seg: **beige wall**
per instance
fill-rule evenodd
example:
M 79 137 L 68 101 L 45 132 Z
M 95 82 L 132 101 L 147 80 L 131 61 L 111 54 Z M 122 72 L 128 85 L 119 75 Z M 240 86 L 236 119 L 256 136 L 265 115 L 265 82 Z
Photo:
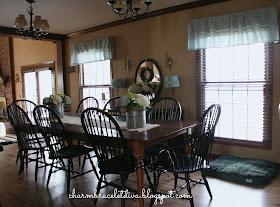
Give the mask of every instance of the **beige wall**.
M 15 82 L 16 99 L 22 99 L 22 83 L 21 70 L 21 66 L 43 63 L 51 61 L 55 61 L 56 83 L 56 89 L 58 93 L 63 93 L 63 79 L 61 79 L 61 75 L 59 74 L 60 66 L 61 62 L 57 52 L 60 48 L 60 43 L 49 41 L 22 40 L 21 38 L 13 38 L 14 58 L 14 75 L 18 74 L 20 77 L 20 82 L 16 83 Z
M 188 27 L 188 21 L 192 19 L 221 15 L 272 6 L 279 6 L 280 0 L 233 0 L 231 1 L 218 4 L 175 13 L 152 18 L 103 30 L 68 39 L 66 42 L 66 65 L 69 66 L 70 62 L 71 45 L 100 38 L 107 36 L 111 36 L 115 37 L 115 59 L 112 63 L 112 68 L 113 78 L 124 78 L 127 88 L 133 81 L 135 71 L 138 63 L 145 58 L 150 58 L 155 60 L 161 68 L 163 77 L 170 75 L 179 75 L 181 87 L 175 89 L 175 97 L 182 104 L 185 119 L 196 120 L 196 66 L 195 51 L 187 51 Z M 227 154 L 251 158 L 260 158 L 269 160 L 280 163 L 279 157 L 280 153 L 280 123 L 277 113 L 277 108 L 280 98 L 280 58 L 276 58 L 280 55 L 280 49 L 279 44 L 274 44 L 274 75 L 273 122 L 273 145 L 272 150 L 265 150 L 242 147 L 223 145 L 215 145 L 213 151 L 216 154 Z M 77 107 L 79 100 L 78 75 L 78 70 L 76 67 L 76 72 L 67 74 L 67 92 L 72 99 L 72 112 Z M 174 63 L 172 69 L 168 70 L 164 65 L 165 51 L 171 57 Z M 131 71 L 126 72 L 124 68 L 124 57 L 131 60 L 132 66 Z M 163 87 L 161 96 L 174 96 L 170 90 Z M 124 95 L 127 89 L 121 89 L 119 95 Z

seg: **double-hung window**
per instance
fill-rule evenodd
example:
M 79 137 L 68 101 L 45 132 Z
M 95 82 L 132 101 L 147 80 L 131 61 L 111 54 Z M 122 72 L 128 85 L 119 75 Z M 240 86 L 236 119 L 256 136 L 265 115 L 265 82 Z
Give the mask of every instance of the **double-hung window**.
M 212 104 L 217 103 L 221 104 L 222 108 L 221 116 L 215 132 L 216 137 L 235 140 L 251 141 L 269 145 L 271 140 L 272 96 L 272 44 L 257 43 L 259 44 L 227 47 L 225 48 L 213 48 L 197 51 L 198 67 L 197 83 L 198 101 L 198 114 L 200 114 L 208 107 Z
M 279 34 L 278 11 L 277 7 L 269 7 L 260 9 L 214 17 L 191 20 L 188 27 L 188 50 L 197 50 L 197 89 L 198 117 L 212 104 L 220 104 L 222 109 L 220 119 L 216 128 L 215 137 L 220 137 L 214 140 L 219 143 L 224 143 L 224 142 L 246 146 L 271 148 L 272 130 L 272 61 L 273 43 L 279 42 Z
M 99 108 L 103 108 L 104 107 L 104 103 L 110 98 L 111 72 L 110 60 L 104 60 L 106 61 L 101 61 L 89 63 L 82 64 L 80 67 L 80 100 L 83 100 L 82 99 L 90 96 L 94 97 L 98 100 L 99 104 Z
M 99 108 L 102 109 L 106 101 L 110 99 L 110 95 L 111 75 L 111 60 L 114 59 L 114 38 L 110 37 L 104 37 L 104 38 L 81 43 L 72 45 L 71 50 L 71 65 L 75 66 L 79 65 L 80 79 L 80 100 L 87 97 L 91 96 L 97 99 L 99 103 Z

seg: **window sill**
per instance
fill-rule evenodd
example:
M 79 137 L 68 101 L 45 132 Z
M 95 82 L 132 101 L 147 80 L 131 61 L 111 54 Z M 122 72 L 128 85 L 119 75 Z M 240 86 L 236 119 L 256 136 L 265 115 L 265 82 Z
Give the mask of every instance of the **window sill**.
M 253 141 L 239 140 L 235 139 L 231 139 L 215 137 L 214 142 L 216 144 L 228 145 L 237 146 L 253 148 L 255 148 L 269 150 L 271 149 L 271 143 L 257 142 Z

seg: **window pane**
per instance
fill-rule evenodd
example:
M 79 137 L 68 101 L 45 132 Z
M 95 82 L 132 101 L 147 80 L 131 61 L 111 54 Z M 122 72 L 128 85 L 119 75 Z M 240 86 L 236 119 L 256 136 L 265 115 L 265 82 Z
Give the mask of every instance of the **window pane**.
M 29 73 L 24 73 L 25 89 L 25 99 L 32 101 L 32 102 L 37 103 L 37 91 L 36 84 L 37 86 L 36 81 L 36 73 L 34 72 L 27 72 Z
M 110 60 L 108 60 L 104 61 L 96 62 L 84 64 L 83 74 L 83 78 L 82 76 L 81 79 L 84 78 L 84 82 L 81 82 L 82 87 L 83 86 L 98 85 L 110 85 L 111 81 L 111 75 L 110 64 Z
M 83 88 L 83 98 L 85 98 L 89 96 L 95 97 L 98 101 L 100 110 L 101 109 L 103 109 L 105 104 L 110 98 L 110 96 L 109 87 L 101 87 L 97 88 Z M 103 101 L 102 97 L 102 93 L 106 94 L 105 95 L 105 99 Z
M 42 104 L 43 102 L 43 98 L 50 96 L 52 93 L 52 86 L 51 71 L 49 70 L 43 70 L 45 71 L 40 71 L 38 72 L 39 82 L 39 89 L 40 99 L 40 103 L 38 104 Z
M 98 100 L 99 104 L 99 108 L 103 109 L 103 108 L 105 104 L 110 98 L 110 93 L 111 75 L 110 60 L 105 60 L 107 61 L 102 61 L 84 64 L 82 69 L 82 66 L 81 69 L 81 78 L 80 76 L 81 83 L 81 87 L 82 85 L 81 91 L 83 95 L 82 98 L 85 98 L 89 96 L 95 97 Z M 83 88 L 83 86 L 91 86 L 89 87 Z
M 254 44 L 256 45 L 230 47 L 226 48 L 215 48 L 205 50 L 205 64 L 206 68 L 201 75 L 205 94 L 205 104 L 206 108 L 215 103 L 221 104 L 222 108 L 221 116 L 216 129 L 215 136 L 220 137 L 263 142 L 263 112 L 264 94 L 263 89 L 266 83 L 265 76 L 265 57 L 264 44 Z

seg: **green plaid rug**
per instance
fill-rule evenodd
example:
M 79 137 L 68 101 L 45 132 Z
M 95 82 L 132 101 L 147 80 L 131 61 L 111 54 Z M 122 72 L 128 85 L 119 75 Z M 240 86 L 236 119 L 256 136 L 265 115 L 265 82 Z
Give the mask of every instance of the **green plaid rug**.
M 209 163 L 211 167 L 207 174 L 215 177 L 235 181 L 242 183 L 246 183 L 259 185 L 263 185 L 268 183 L 277 175 L 278 171 L 278 164 L 263 160 L 251 159 L 238 158 L 238 157 L 224 155 Z

